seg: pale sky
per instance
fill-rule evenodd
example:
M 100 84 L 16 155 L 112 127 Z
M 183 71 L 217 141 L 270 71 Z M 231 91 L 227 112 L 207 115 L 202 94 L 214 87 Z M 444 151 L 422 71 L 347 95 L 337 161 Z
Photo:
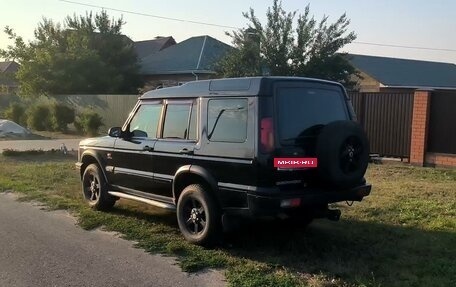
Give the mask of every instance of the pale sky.
M 329 15 L 331 23 L 345 11 L 351 21 L 350 29 L 354 31 L 358 37 L 356 41 L 406 46 L 446 49 L 454 51 L 441 51 L 397 48 L 352 44 L 345 47 L 343 51 L 360 54 L 456 63 L 456 1 L 452 0 L 315 0 L 311 1 L 283 0 L 283 6 L 286 11 L 296 10 L 303 11 L 306 4 L 310 2 L 311 12 L 319 20 L 324 14 Z M 266 8 L 272 4 L 272 0 L 232 0 L 228 1 L 214 0 L 159 0 L 133 0 L 129 1 L 115 0 L 73 0 L 77 2 L 135 12 L 238 27 L 245 27 L 247 22 L 240 14 L 252 7 L 264 24 Z M 0 0 L 0 25 L 1 29 L 8 25 L 27 40 L 33 40 L 33 31 L 43 16 L 61 23 L 66 15 L 81 14 L 91 10 L 97 13 L 100 9 L 67 3 L 57 0 Z M 115 17 L 123 16 L 126 23 L 122 32 L 135 41 L 151 39 L 157 36 L 172 36 L 179 42 L 193 36 L 208 35 L 230 44 L 230 38 L 224 34 L 231 29 L 172 21 L 108 10 L 108 14 Z M 0 47 L 5 48 L 10 42 L 3 32 L 0 35 Z

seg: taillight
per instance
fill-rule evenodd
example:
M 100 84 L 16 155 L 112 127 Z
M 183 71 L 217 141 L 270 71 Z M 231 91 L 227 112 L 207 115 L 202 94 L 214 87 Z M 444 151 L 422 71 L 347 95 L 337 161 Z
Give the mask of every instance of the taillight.
M 301 199 L 299 198 L 295 198 L 293 199 L 286 199 L 281 201 L 280 206 L 280 207 L 284 208 L 295 207 L 299 207 L 301 204 Z
M 261 118 L 261 122 L 260 127 L 261 127 L 260 142 L 260 150 L 265 153 L 273 151 L 274 147 L 274 138 L 273 121 L 272 117 Z

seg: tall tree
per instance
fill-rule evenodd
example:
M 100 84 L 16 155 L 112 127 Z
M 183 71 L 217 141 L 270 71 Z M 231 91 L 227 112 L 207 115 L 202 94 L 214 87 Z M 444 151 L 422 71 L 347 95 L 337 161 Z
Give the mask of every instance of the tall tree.
M 249 76 L 266 74 L 272 75 L 316 77 L 340 82 L 351 89 L 354 85 L 351 75 L 356 74 L 355 70 L 341 53 L 337 53 L 341 48 L 355 40 L 356 36 L 354 32 L 347 32 L 350 21 L 344 13 L 333 24 L 328 24 L 328 16 L 324 16 L 318 23 L 310 13 L 310 8 L 307 4 L 303 14 L 297 15 L 297 11 L 287 12 L 283 9 L 281 1 L 274 0 L 272 7 L 268 8 L 266 15 L 267 19 L 266 24 L 262 24 L 256 16 L 252 8 L 242 15 L 249 21 L 248 27 L 228 34 L 231 38 L 235 49 L 219 62 L 218 71 L 220 75 L 226 77 Z
M 11 28 L 5 27 L 5 33 L 15 42 L 4 50 L 0 50 L 0 55 L 6 58 L 14 59 L 21 64 L 17 76 L 21 89 L 21 94 L 30 96 L 43 94 L 48 95 L 79 93 L 136 93 L 141 84 L 141 79 L 138 73 L 139 67 L 132 41 L 127 37 L 121 34 L 121 29 L 125 22 L 121 19 L 110 19 L 105 10 L 94 15 L 88 13 L 84 16 L 68 16 L 62 25 L 45 18 L 40 22 L 35 30 L 35 39 L 29 43 L 25 43 L 22 37 L 15 34 Z

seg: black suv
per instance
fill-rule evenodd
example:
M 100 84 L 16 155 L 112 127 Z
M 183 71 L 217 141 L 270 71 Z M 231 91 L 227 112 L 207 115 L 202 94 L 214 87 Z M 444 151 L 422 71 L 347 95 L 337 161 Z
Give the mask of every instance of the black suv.
M 366 135 L 356 122 L 351 103 L 343 87 L 337 83 L 314 79 L 290 77 L 255 77 L 251 78 L 223 79 L 190 82 L 181 86 L 150 91 L 141 96 L 122 128 L 114 127 L 109 130 L 109 136 L 87 139 L 80 142 L 77 166 L 80 170 L 84 197 L 93 208 L 103 210 L 111 208 L 119 198 L 130 199 L 177 211 L 179 228 L 186 239 L 197 244 L 212 244 L 220 233 L 223 225 L 231 216 L 254 218 L 266 216 L 294 219 L 324 217 L 337 220 L 341 211 L 328 209 L 328 203 L 343 201 L 360 201 L 370 193 L 371 187 L 364 179 L 369 153 Z

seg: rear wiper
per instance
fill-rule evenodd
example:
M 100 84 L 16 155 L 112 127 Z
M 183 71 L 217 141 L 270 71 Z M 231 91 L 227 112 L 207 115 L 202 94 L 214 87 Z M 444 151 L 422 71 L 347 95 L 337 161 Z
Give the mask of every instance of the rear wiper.
M 208 137 L 209 141 L 211 139 L 216 127 L 218 123 L 220 118 L 225 111 L 237 111 L 242 110 L 245 108 L 243 107 L 239 107 L 235 108 L 231 108 L 221 109 L 217 116 L 211 131 L 210 132 L 207 137 Z

